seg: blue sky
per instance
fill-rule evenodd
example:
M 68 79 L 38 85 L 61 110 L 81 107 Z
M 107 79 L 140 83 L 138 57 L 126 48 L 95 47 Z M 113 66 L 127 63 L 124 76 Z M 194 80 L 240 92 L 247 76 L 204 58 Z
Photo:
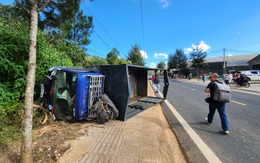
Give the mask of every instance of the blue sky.
M 226 55 L 236 55 L 260 53 L 260 0 L 165 0 L 96 0 L 92 3 L 87 0 L 81 6 L 86 15 L 90 15 L 94 17 L 94 31 L 90 36 L 91 44 L 87 47 L 89 55 L 97 55 L 102 57 L 106 57 L 107 53 L 115 47 L 119 50 L 121 59 L 125 57 L 135 43 L 140 45 L 145 60 L 146 66 L 151 67 L 155 66 L 161 61 L 167 62 L 169 54 L 174 54 L 176 48 L 183 49 L 189 58 L 188 51 L 198 42 L 208 54 L 208 57 L 223 57 L 223 48 L 226 48 Z M 13 0 L 0 0 L 4 4 L 10 4 L 14 2 Z

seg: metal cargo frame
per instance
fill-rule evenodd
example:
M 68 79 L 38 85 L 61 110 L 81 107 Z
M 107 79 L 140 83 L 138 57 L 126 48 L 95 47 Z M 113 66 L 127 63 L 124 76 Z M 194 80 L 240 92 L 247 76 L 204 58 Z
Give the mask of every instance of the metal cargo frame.
M 89 90 L 88 105 L 91 106 L 92 106 L 96 99 L 101 97 L 102 96 L 104 92 L 104 88 L 105 76 L 101 75 L 97 76 L 88 75 L 90 76 L 88 76 L 90 81 L 89 82 Z
M 163 98 L 151 97 L 147 97 L 148 87 L 148 70 L 153 70 L 157 71 L 162 70 L 157 68 L 150 68 L 138 66 L 123 64 L 124 65 L 100 65 L 99 70 L 106 78 L 105 82 L 104 91 L 113 102 L 119 111 L 118 119 L 124 121 L 152 106 L 163 101 Z M 168 71 L 164 70 L 164 89 L 163 93 L 165 99 L 166 97 L 169 83 L 168 82 L 167 72 Z M 162 81 L 160 85 L 163 85 Z

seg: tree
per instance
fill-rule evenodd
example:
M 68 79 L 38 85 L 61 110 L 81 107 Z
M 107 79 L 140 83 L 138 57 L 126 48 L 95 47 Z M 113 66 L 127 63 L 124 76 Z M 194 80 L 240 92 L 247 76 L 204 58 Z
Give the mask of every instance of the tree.
M 192 62 L 191 68 L 192 67 L 196 68 L 197 72 L 197 76 L 199 76 L 199 68 L 202 68 L 206 66 L 207 64 L 204 63 L 204 59 L 206 58 L 207 54 L 203 49 L 204 48 L 199 48 L 199 44 L 196 44 L 195 48 L 190 52 L 190 58 L 192 59 L 191 63 Z
M 176 49 L 175 53 L 172 55 L 171 53 L 169 56 L 168 64 L 168 68 L 173 68 L 181 70 L 183 70 L 187 68 L 187 58 L 182 49 Z
M 71 60 L 74 66 L 79 67 L 83 67 L 84 63 L 84 60 L 87 55 L 87 54 L 82 47 L 76 44 L 63 39 L 61 39 L 55 43 L 56 45 L 54 46 L 58 51 L 66 54 Z
M 140 46 L 138 44 L 134 44 L 136 45 L 132 46 L 132 48 L 128 54 L 127 59 L 129 62 L 130 60 L 132 64 L 135 65 L 144 66 L 145 64 L 144 60 L 140 52 Z
M 25 99 L 24 106 L 24 115 L 22 143 L 21 148 L 21 162 L 25 163 L 29 162 L 33 162 L 32 155 L 32 122 L 33 100 L 35 83 L 36 63 L 36 58 L 37 38 L 38 24 L 39 12 L 45 8 L 51 1 L 52 0 L 42 0 L 44 1 L 36 0 L 29 0 L 25 1 L 21 0 L 21 1 L 16 0 L 16 3 L 20 5 L 29 15 L 30 13 L 30 24 L 29 45 L 29 56 L 28 69 L 26 81 Z M 81 1 L 77 0 L 73 1 L 59 0 L 60 3 L 56 3 L 62 5 L 61 2 L 71 2 L 78 3 Z M 62 17 L 66 17 L 71 15 L 71 13 L 68 13 L 68 15 L 59 15 Z M 30 9 L 29 11 L 28 9 L 28 5 Z M 71 16 L 74 17 L 74 15 Z M 59 22 L 62 23 L 64 22 Z
M 119 51 L 115 48 L 113 48 L 113 50 L 107 54 L 107 63 L 113 65 L 113 64 L 117 64 L 118 57 L 119 55 Z
M 164 70 L 166 66 L 165 62 L 162 61 L 157 64 L 157 68 L 163 69 Z
M 93 17 L 89 16 L 88 17 L 84 15 L 82 10 L 75 14 L 75 17 L 66 21 L 62 24 L 60 26 L 66 39 L 75 44 L 82 45 L 87 45 L 91 42 L 90 41 L 88 38 L 90 35 L 92 31 L 91 30 L 93 26 Z
M 94 66 L 107 64 L 107 60 L 104 58 L 102 58 L 98 56 L 95 56 L 91 57 L 87 57 L 85 58 L 85 62 L 84 67 L 89 66 Z
M 32 123 L 33 99 L 35 82 L 36 62 L 36 48 L 38 24 L 38 12 L 44 8 L 49 2 L 49 1 L 39 8 L 38 9 L 37 0 L 28 0 L 28 4 L 29 3 L 31 8 L 30 11 L 27 10 L 28 13 L 30 13 L 31 19 L 30 31 L 29 42 L 29 59 L 27 76 L 26 83 L 25 98 L 24 109 L 24 113 L 23 134 L 21 150 L 21 162 L 25 163 L 33 161 L 32 156 Z M 21 3 L 17 0 L 17 3 Z
M 118 57 L 116 61 L 116 64 L 131 64 L 131 62 L 122 58 L 120 58 Z
M 90 43 L 89 36 L 92 32 L 93 24 L 93 19 L 91 16 L 87 16 L 83 15 L 83 12 L 80 8 L 80 2 L 83 0 L 38 0 L 37 3 L 38 6 L 41 6 L 47 2 L 49 2 L 49 5 L 42 9 L 41 14 L 38 18 L 39 29 L 46 31 L 53 37 L 52 43 L 56 43 L 57 40 L 61 39 L 65 39 L 75 44 L 82 45 L 87 45 Z M 21 2 L 16 2 L 13 13 L 13 10 L 9 10 L 11 14 L 20 19 L 28 23 L 30 22 L 29 19 L 30 17 L 26 10 L 30 10 L 30 5 L 26 0 L 21 0 Z

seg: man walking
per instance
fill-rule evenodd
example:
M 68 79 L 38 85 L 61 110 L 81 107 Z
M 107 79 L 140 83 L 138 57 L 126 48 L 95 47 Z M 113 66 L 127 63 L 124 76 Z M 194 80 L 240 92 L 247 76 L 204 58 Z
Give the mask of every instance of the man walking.
M 226 115 L 226 103 L 224 102 L 220 102 L 213 100 L 215 88 L 215 82 L 217 82 L 222 83 L 219 80 L 219 75 L 217 73 L 213 73 L 210 77 L 211 82 L 208 84 L 205 90 L 205 93 L 210 93 L 210 97 L 209 110 L 208 116 L 209 117 L 205 118 L 206 123 L 210 125 L 212 124 L 214 115 L 217 108 L 221 120 L 221 124 L 222 128 L 224 134 L 229 134 L 228 119 Z

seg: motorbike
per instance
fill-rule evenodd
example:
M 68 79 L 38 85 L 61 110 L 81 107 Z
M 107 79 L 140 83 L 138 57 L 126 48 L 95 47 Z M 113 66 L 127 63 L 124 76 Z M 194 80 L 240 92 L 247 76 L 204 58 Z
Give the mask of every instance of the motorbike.
M 251 82 L 248 80 L 244 80 L 242 83 L 238 80 L 234 80 L 233 84 L 234 84 L 235 87 L 240 87 L 238 86 L 243 87 L 247 88 L 250 87 Z

